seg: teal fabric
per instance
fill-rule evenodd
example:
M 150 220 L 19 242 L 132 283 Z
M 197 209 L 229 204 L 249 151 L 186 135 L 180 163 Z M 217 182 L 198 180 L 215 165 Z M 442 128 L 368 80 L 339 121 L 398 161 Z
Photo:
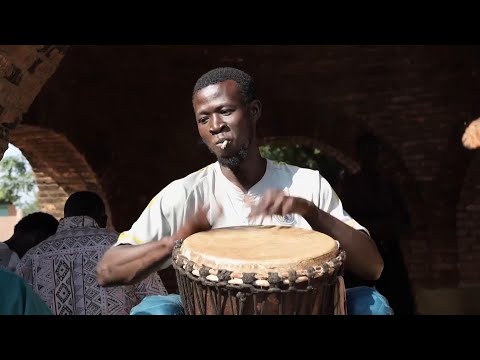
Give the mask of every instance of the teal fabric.
M 52 315 L 51 311 L 44 301 L 39 297 L 23 279 L 14 273 L 4 269 L 0 269 L 0 315 Z
M 184 312 L 181 301 L 181 297 L 177 294 L 170 294 L 166 296 L 157 295 L 147 296 L 136 306 L 132 309 L 130 315 L 183 315 Z

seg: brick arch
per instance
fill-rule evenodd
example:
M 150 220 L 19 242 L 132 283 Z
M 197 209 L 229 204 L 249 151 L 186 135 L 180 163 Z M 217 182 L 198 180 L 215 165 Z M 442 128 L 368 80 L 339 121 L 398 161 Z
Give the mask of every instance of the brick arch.
M 479 285 L 480 271 L 480 206 L 480 152 L 477 152 L 471 161 L 464 181 L 457 206 L 456 223 L 456 232 L 458 251 L 458 260 L 459 286 L 468 286 Z
M 56 45 L 0 45 L 0 160 L 8 147 L 9 131 L 15 128 L 21 121 L 23 115 L 28 109 L 41 89 L 56 70 L 59 64 L 63 58 L 68 46 Z
M 65 136 L 48 129 L 36 126 L 20 125 L 10 135 L 10 141 L 21 150 L 32 166 L 39 190 L 38 196 L 40 209 L 53 215 L 57 218 L 63 217 L 63 206 L 69 195 L 77 191 L 86 190 L 96 192 L 101 196 L 105 203 L 110 227 L 112 222 L 110 207 L 95 174 L 83 156 L 68 140 Z

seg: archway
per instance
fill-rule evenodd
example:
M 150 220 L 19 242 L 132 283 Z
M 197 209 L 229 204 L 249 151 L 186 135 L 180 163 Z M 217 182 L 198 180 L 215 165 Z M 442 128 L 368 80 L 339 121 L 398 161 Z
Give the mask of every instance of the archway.
M 109 227 L 113 223 L 109 204 L 95 174 L 83 156 L 68 140 L 65 136 L 44 128 L 34 126 L 20 125 L 10 136 L 11 142 L 21 150 L 32 166 L 39 190 L 38 197 L 40 210 L 51 214 L 58 218 L 63 217 L 63 207 L 68 196 L 77 191 L 87 190 L 97 192 L 104 200 L 109 221 Z

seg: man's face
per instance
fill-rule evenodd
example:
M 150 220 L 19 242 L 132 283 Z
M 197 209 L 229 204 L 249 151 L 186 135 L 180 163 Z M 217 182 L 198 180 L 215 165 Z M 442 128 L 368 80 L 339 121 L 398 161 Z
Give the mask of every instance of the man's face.
M 220 163 L 232 168 L 237 167 L 246 157 L 255 134 L 255 125 L 256 119 L 252 114 L 256 105 L 254 101 L 250 104 L 244 103 L 240 90 L 236 82 L 232 80 L 228 80 L 223 82 L 209 86 L 198 91 L 193 98 L 193 104 L 198 130 L 203 141 L 209 149 L 217 158 Z

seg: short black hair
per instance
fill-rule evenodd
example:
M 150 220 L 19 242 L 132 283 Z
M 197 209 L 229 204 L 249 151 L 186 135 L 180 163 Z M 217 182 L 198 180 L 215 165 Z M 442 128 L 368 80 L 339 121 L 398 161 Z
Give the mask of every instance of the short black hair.
M 244 101 L 249 103 L 257 98 L 254 80 L 250 75 L 243 71 L 236 68 L 228 67 L 220 67 L 209 71 L 201 76 L 197 81 L 194 87 L 192 97 L 194 96 L 196 92 L 208 86 L 216 84 L 224 81 L 231 80 L 235 81 L 238 85 Z
M 105 215 L 105 206 L 103 201 L 99 195 L 93 192 L 87 191 L 80 191 L 72 194 L 67 200 L 64 207 L 64 217 L 81 216 L 88 216 L 93 218 L 96 220 Z
M 35 212 L 24 217 L 15 225 L 14 230 L 15 233 L 19 231 L 27 232 L 40 231 L 45 235 L 45 238 L 55 234 L 59 223 L 57 219 L 51 215 L 43 212 Z

